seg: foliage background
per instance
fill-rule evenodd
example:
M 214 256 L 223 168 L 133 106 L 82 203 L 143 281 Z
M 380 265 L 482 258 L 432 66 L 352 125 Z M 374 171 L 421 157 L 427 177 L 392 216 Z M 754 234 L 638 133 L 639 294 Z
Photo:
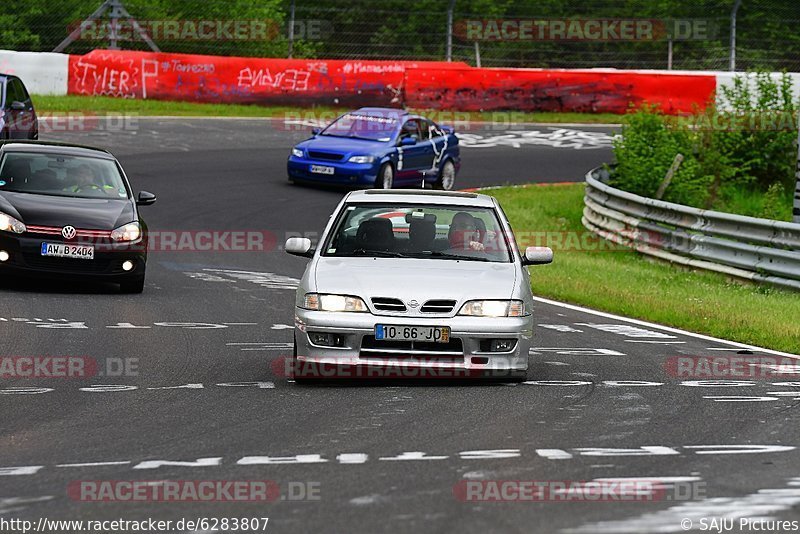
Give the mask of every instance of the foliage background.
M 664 195 L 664 200 L 703 208 L 781 220 L 791 220 L 792 193 L 795 185 L 795 176 L 798 103 L 793 100 L 791 79 L 787 74 L 775 79 L 765 72 L 736 76 L 733 87 L 723 89 L 718 108 L 712 107 L 702 114 L 679 118 L 664 115 L 656 108 L 646 107 L 627 116 L 620 137 L 616 139 L 614 149 L 617 162 L 613 180 L 616 187 L 653 198 L 678 152 L 685 157 Z

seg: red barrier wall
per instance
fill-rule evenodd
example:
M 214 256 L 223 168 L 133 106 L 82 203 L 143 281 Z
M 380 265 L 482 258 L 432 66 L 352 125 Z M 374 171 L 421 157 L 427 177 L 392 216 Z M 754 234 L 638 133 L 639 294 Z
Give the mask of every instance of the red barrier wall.
M 173 100 L 300 105 L 399 106 L 467 111 L 488 110 L 603 112 L 625 113 L 630 105 L 659 104 L 666 113 L 692 112 L 696 107 L 702 109 L 715 94 L 716 78 L 714 74 L 700 74 L 636 71 L 590 70 L 493 69 L 472 68 L 463 63 L 429 62 L 265 59 L 121 51 L 96 50 L 85 56 L 69 56 L 68 94 L 92 95 Z
M 667 113 L 691 112 L 697 107 L 703 110 L 709 100 L 714 98 L 717 78 L 712 74 L 675 74 L 641 71 L 593 71 L 518 69 L 492 69 L 462 68 L 441 72 L 430 69 L 408 67 L 406 71 L 404 87 L 406 104 L 411 107 L 439 109 L 454 109 L 466 111 L 490 110 L 600 112 L 625 113 L 631 104 L 637 106 L 645 103 L 658 104 Z
M 434 69 L 468 67 L 462 63 L 428 62 L 265 59 L 121 51 L 96 50 L 82 56 L 69 56 L 68 94 L 113 96 L 127 98 L 145 98 L 207 102 L 259 103 L 301 105 L 319 104 L 352 106 L 371 105 L 400 105 L 404 72 L 407 67 L 424 67 Z

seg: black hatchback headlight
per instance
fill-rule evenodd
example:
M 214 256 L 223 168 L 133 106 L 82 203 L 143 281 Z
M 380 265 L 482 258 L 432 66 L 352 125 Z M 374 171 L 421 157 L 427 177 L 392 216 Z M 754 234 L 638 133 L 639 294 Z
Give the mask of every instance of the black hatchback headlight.
M 0 212 L 0 231 L 5 231 L 20 234 L 24 233 L 26 230 L 25 224 L 13 217 L 4 213 Z

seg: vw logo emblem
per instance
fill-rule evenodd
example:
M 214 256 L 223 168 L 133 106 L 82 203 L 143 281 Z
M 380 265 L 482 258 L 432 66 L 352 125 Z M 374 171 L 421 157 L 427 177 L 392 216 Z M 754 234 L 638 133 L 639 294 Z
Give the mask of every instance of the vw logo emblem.
M 61 235 L 62 235 L 64 239 L 69 240 L 74 239 L 76 236 L 77 232 L 75 228 L 76 227 L 70 226 L 69 225 L 62 228 Z
M 419 305 L 418 301 L 414 300 L 412 300 L 407 303 L 409 307 L 414 308 L 418 307 Z

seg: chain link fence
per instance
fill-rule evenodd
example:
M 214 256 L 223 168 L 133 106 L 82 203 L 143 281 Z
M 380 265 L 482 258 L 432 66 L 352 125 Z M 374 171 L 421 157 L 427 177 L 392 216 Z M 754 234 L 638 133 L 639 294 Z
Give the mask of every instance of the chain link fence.
M 796 0 L 625 0 L 437 0 L 258 0 L 106 0 L 105 11 L 92 21 L 81 23 L 105 4 L 102 0 L 7 0 L 0 5 L 0 48 L 33 51 L 61 50 L 78 55 L 99 47 L 149 51 L 151 47 L 127 17 L 135 19 L 157 49 L 167 52 L 219 55 L 344 59 L 450 60 L 495 67 L 584 68 L 730 70 L 733 58 L 736 70 L 800 71 L 800 3 Z M 64 42 L 73 30 L 75 39 Z

